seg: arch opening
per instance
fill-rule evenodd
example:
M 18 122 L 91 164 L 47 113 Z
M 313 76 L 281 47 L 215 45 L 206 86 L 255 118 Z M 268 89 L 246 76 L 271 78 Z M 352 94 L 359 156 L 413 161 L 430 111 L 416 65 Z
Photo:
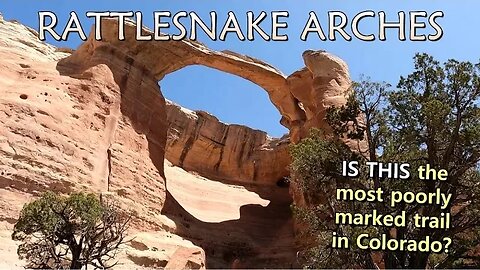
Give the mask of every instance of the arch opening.
M 165 176 L 169 195 L 162 212 L 177 224 L 177 233 L 189 239 L 205 250 L 207 267 L 212 268 L 228 268 L 235 264 L 245 267 L 272 267 L 289 263 L 293 260 L 294 252 L 292 244 L 294 240 L 293 223 L 290 208 L 292 200 L 285 185 L 279 185 L 278 181 L 288 176 L 288 130 L 279 124 L 280 114 L 270 100 L 266 91 L 259 86 L 243 78 L 208 67 L 194 65 L 185 67 L 167 75 L 159 82 L 160 88 L 167 101 L 167 121 L 169 126 L 167 135 Z M 254 128 L 264 127 L 262 122 L 275 123 L 267 130 L 281 138 L 273 138 L 263 131 Z M 251 121 L 245 121 L 245 113 L 248 109 L 250 113 Z M 168 100 L 185 105 L 188 109 L 180 107 Z M 263 101 L 255 104 L 250 99 L 255 99 Z M 221 119 L 235 124 L 222 123 L 217 117 Z M 196 111 L 190 109 L 202 109 L 210 112 Z M 263 119 L 260 114 L 270 114 Z M 277 131 L 271 132 L 273 125 Z
M 195 65 L 185 67 L 164 77 L 159 83 L 162 93 L 167 97 L 167 121 L 169 126 L 167 138 L 166 159 L 175 165 L 189 171 L 193 171 L 205 177 L 226 182 L 254 184 L 274 185 L 277 180 L 288 175 L 288 165 L 289 161 L 288 148 L 289 141 L 287 130 L 279 124 L 280 114 L 269 100 L 267 92 L 259 86 L 243 78 L 208 67 Z M 278 138 L 271 137 L 264 131 L 240 124 L 228 124 L 221 121 L 217 118 L 217 113 L 239 122 L 243 120 L 248 110 L 250 114 L 250 121 L 258 126 L 270 122 L 277 123 L 268 125 L 281 131 L 282 136 Z M 178 96 L 182 102 L 200 108 L 206 105 L 209 112 L 182 107 L 173 102 L 178 102 Z M 258 100 L 261 105 L 251 100 Z
M 288 129 L 280 124 L 281 115 L 269 99 L 267 92 L 259 86 L 241 77 L 201 65 L 190 65 L 171 73 L 167 74 L 159 83 L 164 97 L 169 100 L 191 110 L 200 110 L 205 111 L 217 117 L 223 123 L 243 125 L 255 129 L 265 131 L 269 136 L 279 138 L 288 133 Z

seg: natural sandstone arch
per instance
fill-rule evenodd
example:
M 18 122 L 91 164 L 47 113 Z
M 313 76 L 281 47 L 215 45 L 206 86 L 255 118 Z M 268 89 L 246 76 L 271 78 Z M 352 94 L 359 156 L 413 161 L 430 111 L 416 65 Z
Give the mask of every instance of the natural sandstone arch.
M 314 127 L 322 129 L 328 134 L 331 130 L 325 119 L 327 109 L 332 106 L 340 106 L 346 103 L 346 96 L 350 91 L 351 83 L 347 66 L 344 61 L 323 51 L 307 51 L 302 55 L 306 66 L 287 77 L 271 66 L 259 60 L 227 51 L 220 52 L 214 51 L 197 42 L 189 40 L 175 41 L 136 41 L 136 26 L 128 21 L 125 26 L 125 40 L 118 40 L 118 20 L 104 19 L 102 23 L 102 41 L 95 40 L 93 30 L 87 41 L 67 59 L 63 60 L 71 70 L 74 66 L 81 70 L 100 64 L 107 64 L 113 72 L 122 90 L 123 114 L 131 118 L 139 128 L 139 132 L 145 133 L 157 151 L 153 156 L 160 171 L 163 172 L 163 164 L 160 164 L 166 150 L 167 138 L 166 130 L 169 124 L 165 115 L 166 105 L 157 83 L 168 74 L 190 65 L 201 65 L 239 76 L 256 84 L 266 91 L 272 103 L 278 110 L 282 117 L 280 123 L 289 129 L 289 142 L 296 143 L 308 135 L 308 130 Z M 272 171 L 271 162 L 266 162 L 258 168 L 257 157 L 273 153 L 264 150 L 264 145 L 272 145 L 265 135 L 259 139 L 255 139 L 245 158 L 243 149 L 235 158 L 229 160 L 228 166 L 221 166 L 223 147 L 220 142 L 221 150 L 216 152 L 216 161 L 208 161 L 206 166 L 201 162 L 184 162 L 185 153 L 197 138 L 200 130 L 195 128 L 189 136 L 190 138 L 179 143 L 184 148 L 176 151 L 182 154 L 170 158 L 175 164 L 201 173 L 209 177 L 244 182 L 256 182 L 259 170 L 262 178 L 267 178 L 263 182 L 273 184 L 287 174 L 286 167 L 289 161 L 287 146 L 269 148 L 278 153 L 283 163 L 276 162 L 277 166 Z M 346 143 L 355 150 L 366 150 L 364 143 L 346 139 Z M 210 141 L 215 143 L 224 139 L 213 136 Z M 197 120 L 213 119 L 200 114 Z M 148 29 L 142 28 L 143 35 L 152 34 Z M 196 126 L 191 123 L 183 123 L 187 126 Z M 203 145 L 205 150 L 209 145 Z M 238 165 L 231 166 L 232 162 Z
M 79 66 L 107 63 L 112 69 L 117 69 L 116 76 L 118 82 L 138 80 L 138 74 L 133 78 L 130 73 L 140 71 L 143 80 L 153 89 L 152 82 L 161 80 L 168 74 L 190 65 L 202 65 L 246 79 L 266 90 L 273 104 L 282 115 L 282 124 L 291 129 L 293 123 L 303 123 L 304 113 L 288 90 L 286 77 L 280 72 L 269 65 L 258 60 L 228 52 L 215 52 L 196 42 L 189 41 L 151 42 L 142 42 L 134 40 L 135 26 L 126 27 L 126 41 L 118 41 L 118 25 L 116 20 L 103 20 L 103 41 L 97 41 L 91 36 L 66 62 Z M 207 177 L 222 180 L 268 184 L 272 184 L 288 174 L 288 139 L 271 139 L 266 133 L 238 125 L 226 125 L 206 113 L 196 113 L 187 117 L 184 111 L 168 103 L 167 110 L 167 119 L 144 120 L 148 122 L 169 120 L 163 125 L 170 126 L 167 140 L 161 138 L 165 136 L 159 131 L 155 135 L 159 141 L 165 141 L 166 146 L 164 151 L 168 160 L 180 167 L 198 172 Z M 136 98 L 135 87 L 133 84 L 122 92 L 122 98 L 127 103 L 146 94 L 148 96 L 154 95 L 151 91 L 161 94 L 158 90 L 142 90 Z M 131 118 L 138 118 L 134 112 L 145 109 L 141 108 L 131 110 Z M 163 165 L 158 163 L 159 170 L 163 170 Z M 140 102 L 150 104 L 149 99 Z M 136 105 L 123 106 L 130 109 Z M 209 153 L 208 157 L 202 153 Z
M 298 100 L 289 92 L 286 77 L 280 71 L 262 61 L 228 51 L 216 52 L 197 42 L 188 40 L 176 41 L 135 41 L 135 26 L 128 22 L 125 28 L 125 40 L 121 41 L 118 38 L 118 20 L 104 19 L 102 23 L 102 41 L 96 41 L 93 36 L 93 31 L 87 42 L 79 48 L 80 54 L 84 57 L 92 54 L 96 49 L 107 44 L 134 58 L 148 68 L 154 80 L 160 81 L 168 74 L 189 65 L 202 65 L 244 78 L 258 85 L 267 91 L 269 98 L 282 115 L 282 124 L 290 129 L 293 123 L 305 121 L 305 114 L 298 104 Z M 147 28 L 143 28 L 144 34 L 152 33 Z M 88 59 L 77 59 L 83 61 Z
M 166 75 L 189 65 L 201 65 L 238 76 L 256 84 L 266 91 L 272 103 L 278 110 L 282 116 L 280 123 L 289 129 L 290 138 L 284 143 L 272 141 L 264 134 L 255 134 L 252 129 L 240 131 L 238 126 L 231 125 L 238 133 L 252 134 L 248 149 L 235 149 L 227 162 L 222 163 L 224 150 L 222 143 L 230 140 L 224 136 L 211 135 L 207 143 L 199 141 L 200 153 L 210 149 L 215 156 L 213 160 L 203 160 L 199 158 L 185 162 L 185 154 L 198 138 L 202 130 L 203 122 L 215 123 L 204 129 L 218 128 L 220 133 L 228 133 L 229 127 L 222 124 L 216 119 L 203 114 L 197 114 L 195 120 L 184 121 L 183 126 L 201 126 L 179 133 L 187 138 L 178 142 L 176 151 L 168 151 L 174 144 L 168 143 L 166 148 L 167 156 L 174 164 L 192 170 L 197 171 L 206 176 L 221 179 L 231 179 L 242 182 L 256 182 L 259 178 L 264 183 L 272 184 L 288 174 L 287 167 L 289 160 L 287 147 L 289 141 L 295 143 L 307 135 L 310 128 L 315 127 L 330 131 L 325 119 L 326 109 L 333 105 L 337 106 L 345 104 L 345 95 L 349 91 L 350 81 L 347 65 L 340 59 L 322 51 L 306 51 L 303 56 L 306 67 L 287 77 L 278 70 L 260 60 L 227 51 L 220 52 L 214 51 L 197 42 L 189 40 L 175 41 L 139 41 L 135 40 L 136 26 L 128 21 L 125 27 L 125 40 L 118 40 L 118 20 L 104 19 L 102 23 L 102 41 L 95 40 L 92 32 L 88 40 L 66 61 L 77 66 L 107 63 L 114 64 L 113 69 L 118 69 L 117 80 L 121 83 L 131 77 L 130 71 L 133 66 L 142 73 L 142 81 L 151 86 L 154 82 L 161 81 Z M 125 96 L 127 101 L 137 99 L 134 84 Z M 141 91 L 143 96 L 156 96 L 158 91 L 157 87 L 150 87 L 153 92 Z M 144 35 L 151 33 L 148 29 L 143 28 Z M 278 157 L 268 162 L 269 156 Z M 219 146 L 212 150 L 210 145 Z M 150 104 L 150 100 L 145 100 L 145 104 Z M 134 111 L 133 118 L 139 116 Z M 144 105 L 139 110 L 145 111 Z M 143 121 L 154 121 L 150 118 Z M 161 122 L 166 120 L 156 119 Z
M 133 59 L 141 64 L 153 80 L 160 81 L 166 75 L 189 65 L 202 65 L 238 76 L 255 83 L 266 91 L 272 103 L 278 110 L 282 116 L 280 123 L 289 129 L 292 142 L 297 142 L 306 135 L 311 127 L 329 129 L 324 118 L 327 107 L 343 105 L 346 101 L 346 96 L 349 92 L 351 83 L 346 63 L 341 59 L 323 51 L 307 51 L 302 55 L 306 66 L 287 77 L 281 72 L 270 65 L 260 60 L 227 51 L 218 52 L 210 49 L 198 42 L 189 40 L 173 41 L 139 41 L 135 40 L 136 32 L 136 26 L 131 22 L 127 21 L 125 27 L 125 40 L 119 41 L 118 36 L 118 21 L 114 19 L 103 19 L 102 24 L 102 41 L 95 40 L 93 31 L 88 39 L 70 59 L 70 61 L 81 63 L 89 62 L 96 50 L 105 50 L 105 47 L 112 48 Z M 150 30 L 144 27 L 142 35 L 153 34 Z

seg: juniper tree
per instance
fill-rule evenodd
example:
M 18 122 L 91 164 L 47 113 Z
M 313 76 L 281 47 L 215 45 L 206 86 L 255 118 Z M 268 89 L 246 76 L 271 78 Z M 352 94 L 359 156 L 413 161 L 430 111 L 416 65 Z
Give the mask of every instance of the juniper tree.
M 59 269 L 78 269 L 91 265 L 95 267 L 105 269 L 116 265 L 111 261 L 115 256 L 120 245 L 125 242 L 126 232 L 130 218 L 122 214 L 113 203 L 106 201 L 100 201 L 95 194 L 74 193 L 67 197 L 48 192 L 38 199 L 27 204 L 23 207 L 18 220 L 14 227 L 12 238 L 22 242 L 19 246 L 17 252 L 20 258 L 27 259 L 27 268 L 44 269 L 48 268 Z
M 315 132 L 307 139 L 292 147 L 292 177 L 303 190 L 307 198 L 316 198 L 320 193 L 326 198 L 310 201 L 311 208 L 296 207 L 296 212 L 309 226 L 311 235 L 317 240 L 315 246 L 310 246 L 306 253 L 304 265 L 314 267 L 361 267 L 372 268 L 375 263 L 382 263 L 387 268 L 427 268 L 480 267 L 480 260 L 474 250 L 480 245 L 480 205 L 479 197 L 480 187 L 480 76 L 480 64 L 450 60 L 443 64 L 426 54 L 417 54 L 414 58 L 414 69 L 412 73 L 400 79 L 396 89 L 392 90 L 388 84 L 375 82 L 365 79 L 353 85 L 353 93 L 345 106 L 329 108 L 327 119 L 337 137 L 327 137 Z M 360 230 L 374 234 L 387 234 L 390 238 L 403 239 L 422 239 L 429 235 L 434 241 L 449 237 L 453 240 L 447 253 L 436 254 L 421 252 L 395 251 L 371 252 L 354 248 L 341 250 L 331 248 L 331 232 L 354 239 Z M 422 192 L 430 192 L 439 188 L 443 193 L 452 193 L 452 202 L 445 211 L 437 205 L 404 204 L 391 209 L 388 205 L 374 203 L 336 202 L 333 189 L 346 185 L 361 188 L 381 187 L 386 195 L 392 190 Z M 409 221 L 416 212 L 426 216 L 437 216 L 442 212 L 450 212 L 452 216 L 452 228 L 446 230 L 423 228 L 412 226 L 392 229 L 383 227 L 355 227 L 335 224 L 332 218 L 337 211 L 368 211 L 375 208 L 379 213 L 395 215 L 405 211 Z M 446 181 L 421 181 L 415 173 L 406 181 L 394 181 L 378 178 L 369 179 L 365 174 L 353 179 L 345 179 L 340 173 L 341 165 L 332 166 L 329 162 L 348 160 L 410 163 L 412 173 L 421 165 L 429 164 L 435 169 L 446 169 L 450 175 Z M 369 152 L 355 154 L 342 143 L 342 137 L 357 139 L 363 138 L 368 146 Z

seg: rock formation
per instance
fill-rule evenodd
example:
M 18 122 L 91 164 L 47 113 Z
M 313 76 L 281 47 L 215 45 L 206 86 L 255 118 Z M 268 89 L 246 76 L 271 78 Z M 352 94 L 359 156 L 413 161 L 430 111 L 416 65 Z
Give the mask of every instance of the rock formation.
M 282 116 L 281 123 L 290 130 L 290 137 L 294 143 L 299 141 L 311 127 L 325 127 L 324 119 L 325 111 L 328 107 L 343 105 L 345 101 L 345 96 L 350 88 L 350 80 L 347 66 L 344 61 L 323 51 L 306 51 L 303 56 L 306 67 L 288 77 L 263 61 L 228 51 L 216 52 L 197 42 L 188 40 L 176 41 L 148 42 L 135 40 L 136 27 L 128 21 L 125 26 L 125 41 L 118 40 L 118 20 L 106 19 L 102 21 L 102 41 L 95 40 L 93 32 L 89 38 L 66 62 L 70 65 L 91 65 L 97 62 L 102 62 L 101 55 L 115 55 L 122 54 L 127 55 L 143 66 L 155 81 L 160 81 L 166 75 L 189 65 L 202 65 L 232 74 L 248 80 L 260 86 L 267 92 L 272 103 L 279 111 Z M 142 35 L 153 34 L 148 28 L 143 28 Z
M 203 176 L 213 179 L 227 179 L 232 182 L 241 182 L 259 184 L 274 184 L 289 174 L 288 169 L 289 161 L 288 146 L 289 142 L 288 138 L 276 139 L 269 137 L 265 132 L 238 125 L 228 125 L 221 122 L 215 117 L 206 112 L 200 111 L 193 112 L 167 101 L 167 117 L 169 128 L 166 151 L 166 158 L 174 164 L 187 170 L 195 171 Z
M 135 217 L 131 235 L 136 237 L 120 258 L 125 268 L 138 267 L 196 268 L 213 267 L 295 267 L 295 251 L 292 217 L 289 206 L 292 200 L 287 188 L 282 188 L 282 178 L 288 176 L 288 144 L 300 141 L 312 126 L 329 130 L 324 118 L 327 107 L 343 105 L 350 86 L 347 65 L 341 60 L 323 51 L 308 51 L 303 54 L 305 67 L 288 76 L 262 61 L 227 51 L 216 52 L 195 41 L 138 42 L 133 38 L 135 27 L 128 23 L 125 28 L 126 41 L 118 41 L 118 21 L 102 20 L 102 40 L 98 41 L 92 36 L 74 52 L 69 53 L 38 41 L 35 31 L 15 22 L 8 22 L 0 19 L 0 144 L 0 258 L 8 258 L 8 264 L 22 266 L 15 258 L 16 244 L 10 240 L 8 235 L 23 204 L 46 190 L 64 193 L 81 190 L 107 194 L 117 199 L 124 208 L 134 210 Z M 262 87 L 282 116 L 281 123 L 289 129 L 289 135 L 279 139 L 271 138 L 264 132 L 237 125 L 226 125 L 208 113 L 200 111 L 193 112 L 165 100 L 157 84 L 164 76 L 189 65 L 203 65 L 242 77 Z M 302 200 L 292 187 L 294 200 Z M 144 27 L 144 35 L 150 32 Z

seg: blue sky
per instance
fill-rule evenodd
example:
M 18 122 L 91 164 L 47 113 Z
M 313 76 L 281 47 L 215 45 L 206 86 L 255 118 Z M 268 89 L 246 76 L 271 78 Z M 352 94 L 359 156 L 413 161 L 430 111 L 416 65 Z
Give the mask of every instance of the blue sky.
M 268 1 L 140 1 L 26 1 L 1 1 L 0 10 L 6 19 L 15 19 L 38 30 L 38 11 L 54 11 L 59 19 L 59 28 L 63 28 L 71 11 L 76 11 L 82 20 L 82 24 L 88 32 L 93 21 L 82 16 L 87 11 L 142 11 L 146 17 L 144 22 L 149 28 L 153 24 L 152 11 L 193 11 L 206 20 L 210 11 L 216 11 L 219 17 L 219 26 L 225 19 L 228 11 L 234 11 L 242 24 L 246 21 L 246 11 L 253 11 L 256 15 L 262 11 L 288 11 L 290 15 L 287 20 L 289 28 L 281 32 L 289 35 L 289 42 L 267 42 L 260 39 L 253 41 L 240 41 L 232 35 L 228 36 L 226 41 L 211 41 L 204 35 L 199 35 L 199 40 L 211 48 L 218 50 L 227 49 L 258 58 L 270 63 L 287 75 L 304 66 L 301 55 L 306 49 L 321 49 L 326 50 L 344 59 L 349 65 L 352 78 L 357 79 L 361 73 L 396 86 L 400 75 L 407 75 L 412 69 L 412 57 L 417 52 L 427 52 L 442 61 L 452 58 L 477 62 L 480 58 L 480 29 L 477 21 L 480 8 L 480 1 L 473 0 L 457 1 L 426 0 L 378 1 L 369 0 L 347 1 L 288 1 L 284 0 Z M 214 114 L 221 120 L 230 123 L 243 124 L 266 131 L 273 136 L 280 136 L 288 131 L 279 124 L 280 116 L 268 99 L 267 94 L 262 89 L 246 80 L 218 71 L 203 67 L 194 66 L 185 68 L 169 75 L 160 82 L 164 96 L 190 109 L 202 109 Z M 299 37 L 310 12 L 315 10 L 325 32 L 328 28 L 328 11 L 344 11 L 351 19 L 356 14 L 364 10 L 385 11 L 388 18 L 395 19 L 398 11 L 414 11 L 423 10 L 429 13 L 439 10 L 444 11 L 445 17 L 438 20 L 444 31 L 444 37 L 438 42 L 426 42 L 398 41 L 396 30 L 388 30 L 387 41 L 366 42 L 355 40 L 348 42 L 338 37 L 336 41 L 322 41 L 312 36 L 306 41 L 301 41 Z M 365 33 L 378 32 L 378 17 L 366 19 L 359 28 Z M 64 42 L 47 41 L 57 46 L 77 48 L 81 41 L 74 35 L 70 35 L 70 39 Z M 430 27 L 426 29 L 425 34 L 433 32 Z M 264 25 L 267 30 L 269 25 L 267 20 Z

